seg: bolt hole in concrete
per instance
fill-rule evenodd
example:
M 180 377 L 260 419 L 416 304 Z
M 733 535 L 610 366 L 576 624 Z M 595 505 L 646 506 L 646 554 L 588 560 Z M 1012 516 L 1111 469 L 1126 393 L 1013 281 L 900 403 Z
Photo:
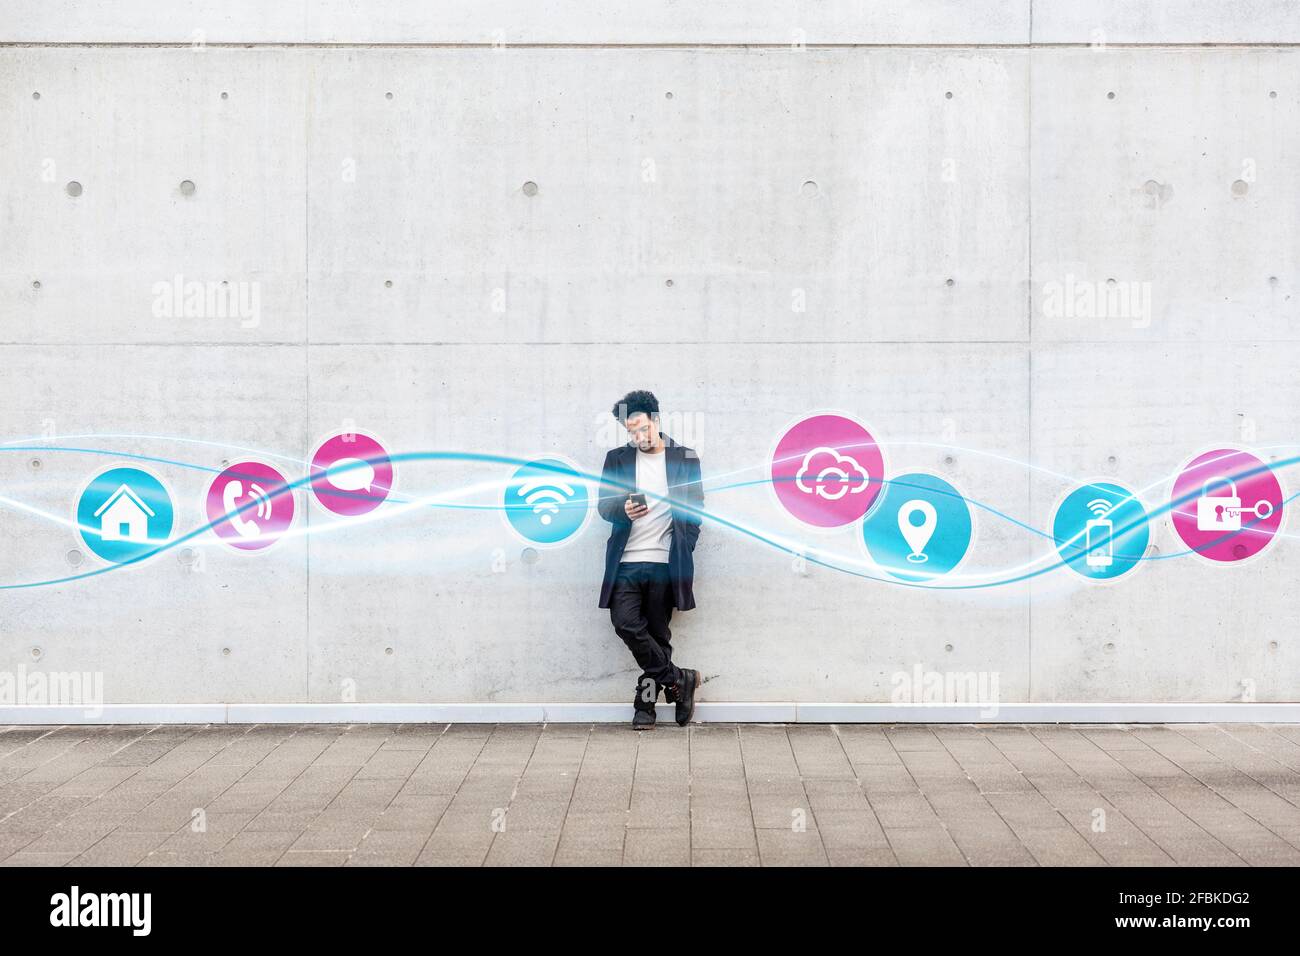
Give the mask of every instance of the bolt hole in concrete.
M 807 180 L 802 184 L 801 189 L 802 195 L 809 198 L 817 196 L 819 192 L 819 186 L 814 180 Z
M 525 195 L 530 197 L 536 195 L 538 191 L 538 187 L 536 183 L 532 181 L 528 181 L 523 184 L 522 190 Z
M 1109 456 L 1107 460 L 1109 465 L 1114 466 L 1117 462 L 1117 457 L 1112 455 L 1113 456 Z
M 665 283 L 666 287 L 670 288 L 674 286 L 674 280 L 668 278 Z
M 38 100 L 41 98 L 41 94 L 37 91 L 32 92 L 32 97 L 34 100 Z
M 197 556 L 195 550 L 187 547 L 179 550 L 177 554 L 177 559 L 180 564 L 187 567 L 194 564 Z
M 220 96 L 222 100 L 227 100 L 229 96 L 227 92 L 223 91 L 220 95 Z
M 72 549 L 65 553 L 65 558 L 70 565 L 74 567 L 80 566 L 84 560 L 84 555 L 79 549 Z
M 1144 191 L 1153 201 L 1156 206 L 1161 206 L 1168 202 L 1172 197 L 1174 191 L 1172 186 L 1168 184 L 1162 184 L 1154 180 L 1148 180 L 1144 185 Z
M 1116 286 L 1116 280 L 1112 277 L 1106 280 L 1108 286 Z
M 1111 90 L 1107 95 L 1108 100 L 1113 100 L 1116 98 L 1116 94 Z
M 185 180 L 180 183 L 180 192 L 185 196 L 191 196 L 196 192 L 196 187 L 193 181 Z
M 394 653 L 394 649 L 391 647 L 385 647 L 385 654 L 390 656 Z
M 951 644 L 945 644 L 944 648 L 945 652 L 951 653 L 955 647 Z
M 1277 650 L 1280 644 L 1276 641 L 1269 641 L 1269 650 Z
M 29 463 L 30 467 L 34 470 L 39 470 L 43 464 L 40 458 L 32 458 Z
M 232 650 L 228 647 L 222 647 L 222 656 L 230 656 Z
M 69 181 L 65 187 L 68 194 L 73 197 L 79 197 L 83 192 L 83 187 L 79 182 L 73 181 Z
M 670 91 L 669 91 L 665 93 L 665 97 L 670 100 L 673 99 L 673 95 L 675 95 Z
M 1104 645 L 1104 650 L 1108 652 L 1113 652 L 1115 649 L 1115 644 L 1109 642 Z
M 1278 95 L 1276 91 L 1270 91 L 1270 95 L 1269 93 L 1270 98 L 1277 98 L 1277 94 Z
M 1278 282 L 1278 278 L 1275 276 L 1270 276 L 1268 280 L 1270 285 L 1276 286 Z
M 540 554 L 538 550 L 530 547 L 525 547 L 521 552 L 521 559 L 523 563 L 531 565 L 538 562 L 540 558 Z
M 955 284 L 955 280 L 952 278 L 948 278 L 945 283 L 947 287 L 953 287 Z
M 1243 180 L 1237 179 L 1239 180 L 1234 181 L 1231 188 L 1232 192 L 1235 196 L 1243 196 L 1247 194 L 1250 185 Z
M 385 280 L 384 284 L 386 288 L 390 288 L 394 285 L 393 284 L 392 280 Z
M 42 656 L 43 652 L 40 647 L 33 647 L 31 650 L 31 654 L 33 658 L 39 658 Z
M 944 459 L 944 464 L 947 466 L 951 466 L 954 464 L 955 460 L 953 456 L 946 456 Z
M 388 101 L 393 99 L 393 93 L 390 91 L 385 93 L 385 97 Z
M 953 94 L 950 90 L 945 93 L 945 98 L 950 100 L 953 98 Z
M 41 287 L 41 282 L 38 280 L 33 280 L 32 285 L 33 289 L 39 290 Z
M 1247 556 L 1247 548 L 1241 544 L 1233 546 L 1233 554 L 1237 559 L 1241 559 Z

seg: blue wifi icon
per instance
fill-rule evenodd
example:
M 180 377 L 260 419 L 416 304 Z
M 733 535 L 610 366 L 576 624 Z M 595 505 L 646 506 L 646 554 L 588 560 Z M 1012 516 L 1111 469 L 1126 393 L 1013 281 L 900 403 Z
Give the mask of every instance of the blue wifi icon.
M 583 527 L 589 515 L 590 498 L 586 481 L 579 475 L 574 467 L 558 459 L 548 458 L 532 461 L 518 468 L 507 483 L 503 500 L 503 510 L 509 524 L 521 537 L 534 544 L 553 545 L 568 539 Z

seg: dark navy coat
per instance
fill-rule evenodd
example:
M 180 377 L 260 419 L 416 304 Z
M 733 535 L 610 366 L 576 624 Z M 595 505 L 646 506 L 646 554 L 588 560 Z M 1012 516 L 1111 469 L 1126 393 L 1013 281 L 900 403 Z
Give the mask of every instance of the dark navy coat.
M 696 607 L 693 592 L 693 552 L 699 535 L 704 499 L 699 458 L 695 451 L 660 433 L 665 444 L 666 474 L 672 513 L 672 540 L 670 549 L 669 574 L 673 586 L 674 606 L 681 611 Z M 613 585 L 632 524 L 624 510 L 625 497 L 636 489 L 636 446 L 632 442 L 608 452 L 605 459 L 598 501 L 598 512 L 612 526 L 606 549 L 604 576 L 600 593 L 599 607 L 608 609 Z

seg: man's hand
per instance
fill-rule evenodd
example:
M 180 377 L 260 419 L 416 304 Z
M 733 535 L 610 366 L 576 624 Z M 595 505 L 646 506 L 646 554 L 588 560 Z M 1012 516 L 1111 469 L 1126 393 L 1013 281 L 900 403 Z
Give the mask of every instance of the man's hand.
M 648 513 L 648 505 L 642 505 L 635 503 L 630 496 L 625 501 L 624 509 L 626 514 L 629 519 L 634 521 Z

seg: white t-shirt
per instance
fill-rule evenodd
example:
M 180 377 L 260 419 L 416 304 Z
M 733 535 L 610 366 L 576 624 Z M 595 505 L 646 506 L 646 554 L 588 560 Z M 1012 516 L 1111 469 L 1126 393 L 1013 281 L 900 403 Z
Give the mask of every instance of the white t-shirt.
M 670 504 L 655 495 L 667 497 L 666 452 L 649 454 L 636 449 L 636 488 L 645 493 L 648 513 L 632 522 L 631 530 L 620 563 L 635 562 L 669 563 L 670 548 L 672 537 L 672 517 Z

